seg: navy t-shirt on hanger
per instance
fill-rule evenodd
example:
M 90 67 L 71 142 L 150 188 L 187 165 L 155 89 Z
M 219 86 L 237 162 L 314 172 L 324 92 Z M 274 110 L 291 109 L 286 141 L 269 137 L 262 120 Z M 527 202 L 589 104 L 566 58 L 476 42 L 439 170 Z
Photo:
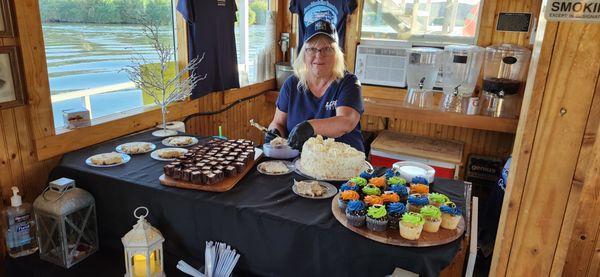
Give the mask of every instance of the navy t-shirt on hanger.
M 232 88 L 240 88 L 236 49 L 234 27 L 237 8 L 234 0 L 178 0 L 177 9 L 188 22 L 188 49 L 190 60 L 195 57 L 200 56 L 204 53 L 204 60 L 197 66 L 196 73 L 202 77 L 206 73 L 206 78 L 198 83 L 192 93 L 192 99 L 197 98 L 207 93 L 215 91 L 220 91 Z
M 356 0 L 291 0 L 289 9 L 291 12 L 299 15 L 299 38 L 297 51 L 299 52 L 303 44 L 303 40 L 306 27 L 317 20 L 324 19 L 335 25 L 338 33 L 338 42 L 341 49 L 344 50 L 345 28 L 347 15 L 353 12 L 357 6 Z
M 276 103 L 277 108 L 283 112 L 287 113 L 287 134 L 298 124 L 306 120 L 328 118 L 336 116 L 336 107 L 345 106 L 355 109 L 358 113 L 362 115 L 364 110 L 361 93 L 361 85 L 357 78 L 354 74 L 346 73 L 343 78 L 332 82 L 322 97 L 318 98 L 307 89 L 299 91 L 297 87 L 299 80 L 295 75 L 290 76 L 283 85 Z M 346 143 L 358 150 L 364 152 L 364 145 L 360 129 L 360 121 L 352 131 L 341 136 L 334 140 Z

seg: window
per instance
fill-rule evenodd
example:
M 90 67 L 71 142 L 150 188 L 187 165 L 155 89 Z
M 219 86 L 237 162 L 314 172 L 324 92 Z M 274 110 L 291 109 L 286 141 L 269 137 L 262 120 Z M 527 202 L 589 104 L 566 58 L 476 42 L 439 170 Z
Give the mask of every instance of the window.
M 133 53 L 141 53 L 152 60 L 156 59 L 156 54 L 149 41 L 142 33 L 142 28 L 135 19 L 140 16 L 156 19 L 161 26 L 160 37 L 172 47 L 175 43 L 173 23 L 173 5 L 171 0 L 39 0 L 45 44 L 52 105 L 55 127 L 59 129 L 64 126 L 62 115 L 63 110 L 85 107 L 91 112 L 91 117 L 96 118 L 152 104 L 151 100 L 145 97 L 140 89 L 136 88 L 122 69 L 129 63 Z
M 365 0 L 362 21 L 362 39 L 382 39 L 410 41 L 414 44 L 430 45 L 443 45 L 453 43 L 473 44 L 475 40 L 479 9 L 481 0 Z
M 273 52 L 268 50 L 273 44 L 275 39 L 273 34 L 268 34 L 269 30 L 274 31 L 275 27 L 268 24 L 270 15 L 269 11 L 268 0 L 235 0 L 238 9 L 237 18 L 235 29 L 236 47 L 240 80 L 240 85 L 242 86 L 263 81 L 262 74 L 258 74 L 258 71 L 265 71 L 258 65 L 273 66 L 266 63 L 259 62 L 259 59 L 266 59 L 265 56 L 271 54 L 266 52 Z

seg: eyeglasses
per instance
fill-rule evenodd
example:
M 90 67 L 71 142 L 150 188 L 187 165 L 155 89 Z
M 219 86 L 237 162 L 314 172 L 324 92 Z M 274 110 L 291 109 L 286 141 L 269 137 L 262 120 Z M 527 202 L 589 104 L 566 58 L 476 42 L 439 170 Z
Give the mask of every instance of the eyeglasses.
M 314 47 L 309 47 L 305 49 L 305 53 L 309 55 L 310 56 L 316 56 L 317 53 L 321 53 L 321 56 L 329 56 L 333 55 L 334 51 L 334 48 L 329 46 L 325 46 L 327 47 L 319 48 L 321 49 Z

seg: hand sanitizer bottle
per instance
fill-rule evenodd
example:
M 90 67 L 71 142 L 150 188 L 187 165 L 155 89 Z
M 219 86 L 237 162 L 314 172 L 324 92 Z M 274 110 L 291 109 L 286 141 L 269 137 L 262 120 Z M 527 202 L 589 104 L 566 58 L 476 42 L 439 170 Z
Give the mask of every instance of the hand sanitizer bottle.
M 32 254 L 38 250 L 38 246 L 36 236 L 35 222 L 31 204 L 27 203 L 22 203 L 21 195 L 18 195 L 19 189 L 14 186 L 12 187 L 13 195 L 11 198 L 11 206 L 3 210 L 2 213 L 3 232 L 6 239 L 6 245 L 10 256 L 14 258 Z

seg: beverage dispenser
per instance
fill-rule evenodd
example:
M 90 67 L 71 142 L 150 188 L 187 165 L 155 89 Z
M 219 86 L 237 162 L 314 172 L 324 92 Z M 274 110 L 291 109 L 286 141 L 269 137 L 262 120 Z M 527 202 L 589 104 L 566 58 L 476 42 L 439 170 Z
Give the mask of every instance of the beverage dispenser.
M 466 113 L 468 100 L 472 96 L 477 83 L 483 60 L 484 49 L 480 47 L 469 45 L 449 45 L 444 48 L 443 59 L 443 88 L 444 94 L 439 105 L 441 111 L 446 111 L 462 113 Z
M 488 46 L 485 51 L 484 74 L 482 88 L 483 92 L 482 97 L 481 113 L 488 116 L 510 118 L 517 118 L 519 114 L 522 98 L 521 93 L 523 89 L 531 53 L 529 49 L 509 44 Z
M 416 47 L 408 50 L 407 79 L 408 91 L 404 102 L 405 106 L 417 108 L 428 109 L 432 108 L 433 104 L 433 94 L 432 90 L 438 75 L 441 64 L 442 53 L 442 49 L 423 47 Z

